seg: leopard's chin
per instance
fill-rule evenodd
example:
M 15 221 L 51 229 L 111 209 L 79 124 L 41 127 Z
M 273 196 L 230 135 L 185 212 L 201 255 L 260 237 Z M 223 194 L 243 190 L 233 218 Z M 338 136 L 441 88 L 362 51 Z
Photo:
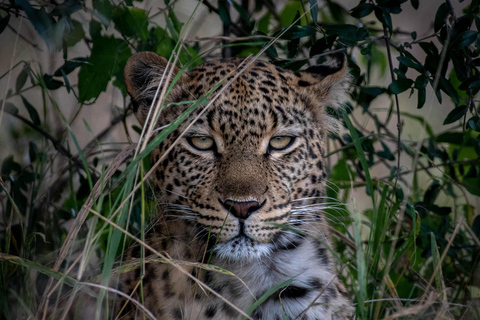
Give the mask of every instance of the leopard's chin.
M 246 236 L 242 235 L 239 235 L 226 242 L 217 244 L 214 250 L 215 250 L 217 257 L 223 260 L 234 262 L 246 262 L 254 260 L 258 260 L 270 254 L 273 248 L 271 244 L 260 243 Z

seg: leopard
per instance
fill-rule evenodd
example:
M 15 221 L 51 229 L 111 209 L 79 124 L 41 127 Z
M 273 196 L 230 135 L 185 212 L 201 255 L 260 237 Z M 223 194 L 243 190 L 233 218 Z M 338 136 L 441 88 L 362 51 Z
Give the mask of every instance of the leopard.
M 129 59 L 124 70 L 126 89 L 131 98 L 134 114 L 143 127 L 154 121 L 154 138 L 164 128 L 175 125 L 169 135 L 149 154 L 154 167 L 153 182 L 157 197 L 157 219 L 145 237 L 149 246 L 171 259 L 185 264 L 147 263 L 144 268 L 124 274 L 120 281 L 121 290 L 137 298 L 158 319 L 218 319 L 299 319 L 307 320 L 340 319 L 354 319 L 355 311 L 351 297 L 338 273 L 328 221 L 324 212 L 327 186 L 327 169 L 325 163 L 328 135 L 338 125 L 328 111 L 338 109 L 347 99 L 351 78 L 344 54 L 337 54 L 327 63 L 309 67 L 302 71 L 290 71 L 263 60 L 232 58 L 209 61 L 188 71 L 181 70 L 163 57 L 151 52 L 138 52 Z M 143 319 L 145 313 L 126 301 L 120 315 L 122 319 Z M 140 259 L 141 245 L 129 249 L 127 260 Z M 163 106 L 157 119 L 153 119 L 152 110 L 158 102 Z M 141 278 L 144 295 L 135 290 Z M 201 266 L 214 266 L 223 272 Z M 157 101 L 164 91 L 163 101 Z
M 154 221 L 144 237 L 146 243 L 133 245 L 126 253 L 126 262 L 142 262 L 143 266 L 119 276 L 117 289 L 125 294 L 114 303 L 113 313 L 118 319 L 203 320 L 250 319 L 281 320 L 285 319 L 328 320 L 353 319 L 356 315 L 354 305 L 338 271 L 328 220 L 324 211 L 327 185 L 327 169 L 325 163 L 328 135 L 338 125 L 329 111 L 339 108 L 347 99 L 351 78 L 344 54 L 337 54 L 326 63 L 309 67 L 301 71 L 291 71 L 256 58 L 233 58 L 208 61 L 188 71 L 179 68 L 163 57 L 153 52 L 138 52 L 129 59 L 124 70 L 126 89 L 131 98 L 134 113 L 140 124 L 146 128 L 152 124 L 150 142 L 162 133 L 162 140 L 150 153 L 156 208 Z M 157 117 L 153 116 L 157 105 L 162 106 Z

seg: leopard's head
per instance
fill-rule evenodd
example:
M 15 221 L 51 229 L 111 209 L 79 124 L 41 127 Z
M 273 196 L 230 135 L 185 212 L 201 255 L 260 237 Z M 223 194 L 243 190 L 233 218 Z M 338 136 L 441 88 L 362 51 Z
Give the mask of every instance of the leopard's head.
M 154 127 L 159 128 L 173 123 L 180 124 L 151 154 L 153 163 L 158 163 L 154 176 L 154 183 L 161 191 L 162 215 L 190 221 L 190 226 L 215 237 L 216 243 L 215 251 L 220 258 L 237 261 L 258 258 L 291 245 L 295 240 L 296 228 L 307 230 L 313 224 L 323 225 L 321 210 L 302 210 L 320 202 L 324 195 L 326 176 L 324 162 L 327 134 L 334 124 L 326 113 L 325 106 L 336 107 L 345 100 L 349 77 L 344 55 L 326 65 L 311 67 L 302 72 L 288 71 L 262 61 L 245 61 L 233 59 L 210 62 L 184 73 L 174 66 L 171 75 L 176 78 L 163 103 L 164 107 Z M 153 53 L 142 52 L 135 55 L 129 60 L 125 69 L 125 77 L 127 89 L 132 98 L 135 113 L 140 123 L 145 124 L 149 113 L 166 84 L 168 61 Z M 204 97 L 208 97 L 180 123 L 178 119 L 188 113 L 193 101 Z M 172 149 L 165 155 L 176 139 L 179 139 Z

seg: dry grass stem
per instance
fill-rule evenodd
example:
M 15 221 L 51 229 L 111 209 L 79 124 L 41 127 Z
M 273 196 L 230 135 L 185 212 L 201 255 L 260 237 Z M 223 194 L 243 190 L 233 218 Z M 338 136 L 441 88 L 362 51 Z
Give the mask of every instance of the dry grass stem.
M 96 211 L 89 209 L 89 211 L 123 233 L 127 236 L 134 240 L 159 257 L 163 259 L 168 263 L 178 270 L 191 279 L 201 287 L 218 297 L 227 304 L 248 319 L 254 320 L 244 312 L 237 307 L 232 303 L 198 279 L 192 275 L 187 271 L 167 257 L 159 252 L 149 245 L 136 237 L 134 235 L 120 227 L 110 220 L 104 217 Z

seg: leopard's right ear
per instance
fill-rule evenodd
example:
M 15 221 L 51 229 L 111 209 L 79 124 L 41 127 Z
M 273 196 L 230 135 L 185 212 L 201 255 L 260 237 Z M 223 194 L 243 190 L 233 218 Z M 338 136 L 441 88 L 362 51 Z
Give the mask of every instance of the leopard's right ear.
M 124 70 L 125 82 L 127 91 L 132 98 L 133 110 L 140 123 L 144 125 L 145 121 L 163 75 L 165 74 L 162 86 L 167 85 L 166 80 L 168 74 L 167 65 L 170 71 L 171 66 L 174 68 L 172 80 L 179 71 L 178 68 L 172 65 L 168 66 L 168 61 L 164 58 L 155 53 L 149 52 L 140 52 L 133 55 L 128 61 Z M 187 75 L 183 75 L 177 82 L 175 86 L 179 88 L 178 84 L 182 82 Z M 162 89 L 158 90 L 157 98 L 160 96 Z M 170 95 L 175 93 L 173 89 Z

